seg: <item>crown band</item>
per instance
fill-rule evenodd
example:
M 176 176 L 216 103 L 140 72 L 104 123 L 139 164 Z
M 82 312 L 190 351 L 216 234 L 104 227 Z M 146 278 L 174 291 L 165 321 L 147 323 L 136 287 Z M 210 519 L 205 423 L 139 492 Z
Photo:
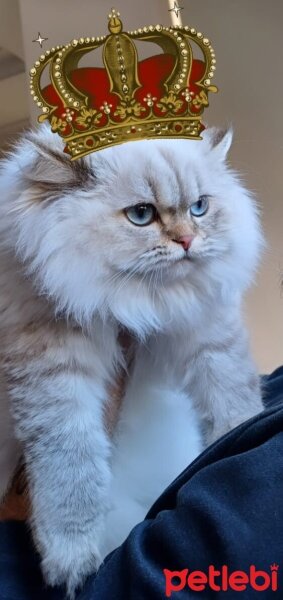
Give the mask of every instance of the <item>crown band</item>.
M 200 118 L 190 117 L 192 118 L 184 117 L 186 118 L 176 120 L 172 119 L 152 120 L 148 123 L 144 123 L 144 121 L 137 121 L 134 126 L 125 125 L 127 126 L 116 125 L 111 128 L 107 127 L 104 129 L 91 131 L 68 138 L 67 143 L 67 150 L 71 155 L 73 160 L 100 149 L 120 144 L 124 142 L 145 139 L 190 137 L 196 139 L 202 139 L 200 135 L 202 128 Z

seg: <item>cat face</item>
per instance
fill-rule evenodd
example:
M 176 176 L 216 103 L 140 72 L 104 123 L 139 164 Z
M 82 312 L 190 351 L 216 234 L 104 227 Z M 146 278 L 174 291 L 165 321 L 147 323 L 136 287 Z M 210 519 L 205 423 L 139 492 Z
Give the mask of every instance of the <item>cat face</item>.
M 200 144 L 194 148 L 187 142 L 174 140 L 169 142 L 159 140 L 153 143 L 143 142 L 134 145 L 125 152 L 125 147 L 112 148 L 101 157 L 106 163 L 110 181 L 104 179 L 99 196 L 103 195 L 105 220 L 101 218 L 100 228 L 101 246 L 108 245 L 105 255 L 109 268 L 116 272 L 120 271 L 138 280 L 142 278 L 158 281 L 162 276 L 168 285 L 178 279 L 186 278 L 189 284 L 190 276 L 205 263 L 210 263 L 213 258 L 228 253 L 230 244 L 229 225 L 229 207 L 222 196 L 219 184 L 220 170 L 217 174 L 217 165 L 210 165 L 209 156 L 202 156 Z M 99 165 L 95 166 L 95 155 L 93 169 L 99 174 Z
M 14 200 L 13 221 L 17 231 L 15 245 L 18 253 L 40 289 L 54 299 L 61 310 L 67 310 L 80 319 L 90 318 L 97 309 L 105 314 L 110 313 L 126 325 L 135 328 L 135 323 L 145 320 L 153 325 L 163 319 L 159 313 L 173 310 L 173 306 L 188 302 L 185 312 L 190 311 L 190 302 L 201 303 L 205 297 L 240 293 L 249 283 L 258 258 L 261 236 L 255 204 L 224 162 L 233 137 L 230 131 L 224 134 L 212 129 L 205 132 L 203 141 L 181 140 L 153 140 L 124 144 L 92 154 L 82 160 L 73 162 L 62 154 L 61 141 L 44 127 L 23 141 L 12 161 L 6 164 L 6 177 L 17 191 Z

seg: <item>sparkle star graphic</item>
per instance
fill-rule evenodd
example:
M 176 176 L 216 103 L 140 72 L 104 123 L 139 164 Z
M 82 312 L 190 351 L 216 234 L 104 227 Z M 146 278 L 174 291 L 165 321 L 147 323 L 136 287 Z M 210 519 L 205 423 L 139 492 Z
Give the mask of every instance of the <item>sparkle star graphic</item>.
M 177 18 L 179 18 L 179 14 L 182 9 L 183 11 L 183 7 L 180 7 L 176 1 L 174 3 L 174 7 L 170 9 L 169 8 L 169 12 L 174 12 Z
M 39 33 L 38 31 L 38 38 L 31 41 L 39 43 L 41 48 L 42 48 L 42 46 L 43 42 L 48 40 L 48 38 L 41 37 L 40 31 Z

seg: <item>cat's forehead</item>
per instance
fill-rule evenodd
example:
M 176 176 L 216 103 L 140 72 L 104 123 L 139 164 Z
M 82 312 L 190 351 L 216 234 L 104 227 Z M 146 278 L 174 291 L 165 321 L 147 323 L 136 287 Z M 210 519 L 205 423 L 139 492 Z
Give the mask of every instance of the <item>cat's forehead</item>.
M 113 185 L 119 186 L 119 191 L 131 196 L 135 196 L 137 201 L 153 201 L 158 205 L 166 207 L 175 207 L 183 204 L 187 204 L 196 198 L 201 191 L 203 162 L 200 143 L 196 141 L 192 142 L 181 140 L 155 140 L 130 143 L 108 149 L 99 155 L 99 163 L 105 168 L 106 163 L 111 173 Z

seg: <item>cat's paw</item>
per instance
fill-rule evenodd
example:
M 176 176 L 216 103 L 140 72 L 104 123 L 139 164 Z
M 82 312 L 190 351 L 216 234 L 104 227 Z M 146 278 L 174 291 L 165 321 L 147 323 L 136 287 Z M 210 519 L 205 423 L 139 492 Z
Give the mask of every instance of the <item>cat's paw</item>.
M 74 598 L 76 590 L 82 586 L 86 578 L 90 575 L 96 573 L 102 561 L 97 545 L 93 540 L 96 536 L 74 536 L 67 538 L 58 539 L 42 556 L 41 566 L 44 578 L 47 584 L 51 586 L 65 586 L 69 598 Z

